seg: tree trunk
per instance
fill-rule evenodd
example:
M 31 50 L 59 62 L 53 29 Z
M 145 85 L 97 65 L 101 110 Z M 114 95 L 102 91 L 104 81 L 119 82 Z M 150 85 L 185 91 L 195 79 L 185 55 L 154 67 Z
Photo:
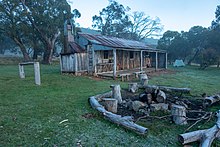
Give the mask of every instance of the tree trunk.
M 52 58 L 54 49 L 55 41 L 59 35 L 59 32 L 57 35 L 56 33 L 52 39 L 47 38 L 49 39 L 46 40 L 46 50 L 44 51 L 43 62 L 45 64 L 51 64 L 52 62 Z
M 49 43 L 47 43 L 47 47 L 45 51 L 44 52 L 43 59 L 42 63 L 45 64 L 51 64 L 52 62 L 53 48 L 53 46 Z
M 27 52 L 27 51 L 22 41 L 18 38 L 16 38 L 14 37 L 13 39 L 15 42 L 19 47 L 23 55 L 24 60 L 26 61 L 30 61 L 31 59 Z
M 219 139 L 220 135 L 220 110 L 218 110 L 216 114 L 217 118 L 217 121 L 214 126 L 209 129 L 195 131 L 183 134 L 181 134 L 178 136 L 179 142 L 180 142 L 184 145 L 185 144 L 197 141 L 200 141 L 200 147 L 211 147 L 211 145 L 213 141 L 215 138 Z
M 197 57 L 201 50 L 201 48 L 199 46 L 196 50 L 196 51 L 193 57 L 188 61 L 188 65 L 190 65 L 193 60 Z

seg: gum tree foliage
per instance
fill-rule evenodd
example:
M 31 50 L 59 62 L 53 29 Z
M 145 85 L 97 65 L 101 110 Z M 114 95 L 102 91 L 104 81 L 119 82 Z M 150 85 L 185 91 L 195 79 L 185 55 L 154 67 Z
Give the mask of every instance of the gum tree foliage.
M 21 0 L 21 1 L 23 8 L 23 13 L 25 17 L 27 17 L 28 21 L 27 23 L 31 24 L 32 28 L 38 33 L 40 39 L 44 45 L 44 50 L 43 63 L 50 64 L 51 64 L 52 60 L 53 50 L 54 52 L 55 43 L 63 30 L 63 26 L 64 20 L 73 18 L 74 15 L 71 13 L 71 9 L 69 4 L 68 4 L 66 0 L 58 0 L 60 1 L 54 0 L 43 0 L 33 1 L 29 0 L 23 1 Z
M 109 5 L 105 8 L 102 9 L 98 15 L 93 16 L 93 23 L 92 27 L 96 29 L 100 30 L 103 35 L 107 35 L 112 36 L 129 39 L 137 40 L 141 40 L 149 36 L 155 35 L 162 30 L 162 27 L 158 18 L 154 19 L 150 18 L 150 16 L 148 16 L 143 12 L 137 12 L 129 13 L 130 9 L 129 7 L 125 7 L 117 2 L 113 0 L 109 0 Z
M 167 50 L 168 52 L 168 57 L 170 61 L 174 61 L 176 59 L 180 59 L 187 60 L 189 64 L 196 59 L 201 52 L 201 51 L 207 47 L 208 43 L 208 29 L 200 26 L 194 26 L 187 32 L 182 32 L 180 33 L 176 31 L 168 31 L 164 33 L 162 38 L 159 39 L 157 48 Z
M 132 25 L 131 24 L 131 22 L 129 20 L 127 15 L 126 14 L 127 9 L 122 5 L 115 1 L 111 0 L 109 1 L 109 5 L 107 7 L 102 9 L 102 11 L 100 11 L 99 15 L 96 15 L 92 17 L 93 21 L 93 23 L 92 27 L 96 29 L 100 30 L 103 35 L 107 35 L 111 36 L 122 37 L 128 32 L 128 26 Z
M 177 52 L 175 48 L 171 47 L 175 39 L 180 37 L 182 35 L 176 31 L 171 31 L 169 30 L 165 32 L 162 37 L 158 40 L 158 44 L 157 48 L 165 50 L 168 52 L 168 56 L 169 62 L 172 62 L 179 56 L 175 54 L 177 53 Z
M 35 57 L 39 51 L 43 51 L 43 63 L 47 63 L 50 64 L 52 60 L 52 57 L 56 42 L 60 39 L 60 35 L 63 31 L 63 24 L 66 19 L 73 19 L 80 16 L 79 10 L 74 10 L 72 14 L 69 4 L 64 0 L 58 0 L 60 1 L 52 0 L 40 0 L 36 1 L 26 0 L 0 0 L 0 20 L 1 22 L 0 27 L 1 33 L 3 33 L 12 39 L 20 48 L 23 54 L 25 60 L 31 60 L 27 52 L 27 48 L 33 48 L 35 51 Z
M 27 42 L 27 38 L 25 35 L 24 31 L 29 29 L 29 26 L 24 24 L 23 22 L 24 20 L 22 17 L 21 12 L 22 8 L 18 1 L 16 0 L 1 0 L 0 3 L 0 33 L 3 35 L 8 37 L 15 42 L 15 43 L 20 49 L 23 55 L 25 61 L 26 59 L 26 61 L 30 60 L 30 58 L 27 52 L 25 42 Z

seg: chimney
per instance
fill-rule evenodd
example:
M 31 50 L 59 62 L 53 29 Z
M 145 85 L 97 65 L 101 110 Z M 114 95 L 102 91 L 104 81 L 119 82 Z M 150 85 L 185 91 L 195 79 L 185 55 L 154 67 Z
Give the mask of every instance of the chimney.
M 67 24 L 67 34 L 68 42 L 74 42 L 74 38 L 73 31 L 74 31 L 72 26 L 69 24 Z

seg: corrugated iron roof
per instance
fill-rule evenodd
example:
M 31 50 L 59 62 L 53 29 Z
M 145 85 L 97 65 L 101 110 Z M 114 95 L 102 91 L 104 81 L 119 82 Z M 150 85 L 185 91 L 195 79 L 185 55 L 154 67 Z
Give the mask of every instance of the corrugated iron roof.
M 160 50 L 153 48 L 150 46 L 149 46 L 142 42 L 131 40 L 124 39 L 120 38 L 106 36 L 100 35 L 94 35 L 85 33 L 81 33 L 79 32 L 78 34 L 86 39 L 92 43 L 95 44 L 111 47 L 116 48 L 134 49 L 150 50 L 161 51 L 163 50 Z
M 85 49 L 84 49 L 79 45 L 75 42 L 69 42 L 70 49 L 71 53 L 80 53 L 85 52 Z

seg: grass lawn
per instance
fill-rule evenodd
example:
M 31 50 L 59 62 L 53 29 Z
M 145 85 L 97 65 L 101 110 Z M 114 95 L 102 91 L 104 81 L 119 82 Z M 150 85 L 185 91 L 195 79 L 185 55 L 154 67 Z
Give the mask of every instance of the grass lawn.
M 140 136 L 130 131 L 124 129 L 103 119 L 98 113 L 89 106 L 88 101 L 88 97 L 96 94 L 105 92 L 110 90 L 109 86 L 114 83 L 119 83 L 126 89 L 128 83 L 121 83 L 119 81 L 96 79 L 89 77 L 76 77 L 72 75 L 61 75 L 59 69 L 58 65 L 49 66 L 41 65 L 41 79 L 42 85 L 37 87 L 34 83 L 34 75 L 32 66 L 25 66 L 26 79 L 19 79 L 17 65 L 0 65 L 0 146 L 76 146 L 77 141 L 81 141 L 82 146 L 136 146 L 148 146 L 152 147 L 165 146 L 170 147 L 181 146 L 177 140 L 177 135 L 183 132 L 189 125 L 185 126 L 178 126 L 164 120 L 155 121 L 144 124 L 142 124 L 149 128 L 149 132 L 147 136 Z M 169 75 L 162 75 L 158 77 L 154 77 L 150 79 L 150 84 L 164 85 L 171 86 L 192 88 L 192 95 L 199 95 L 203 93 L 212 94 L 220 92 L 220 70 L 215 68 L 209 68 L 206 70 L 199 70 L 194 67 L 188 67 L 175 69 L 178 73 Z M 194 129 L 208 128 L 214 124 L 215 119 L 212 119 L 211 122 L 198 124 Z M 215 106 L 209 111 L 216 111 L 220 106 Z M 90 113 L 93 117 L 86 118 L 84 115 Z M 215 141 L 214 146 L 220 146 L 219 142 Z M 69 120 L 60 124 L 64 119 Z

